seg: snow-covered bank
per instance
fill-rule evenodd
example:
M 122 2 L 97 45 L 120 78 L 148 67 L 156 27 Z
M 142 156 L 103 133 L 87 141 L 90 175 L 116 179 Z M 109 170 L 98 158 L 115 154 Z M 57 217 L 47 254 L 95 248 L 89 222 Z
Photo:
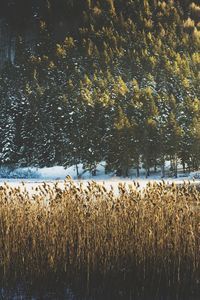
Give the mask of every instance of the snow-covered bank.
M 93 176 L 90 171 L 84 168 L 83 164 L 79 164 L 76 166 L 72 166 L 65 168 L 62 166 L 47 167 L 41 168 L 31 167 L 21 168 L 17 168 L 13 169 L 4 167 L 0 167 L 0 181 L 5 180 L 12 179 L 10 180 L 17 179 L 24 179 L 41 181 L 46 180 L 64 180 L 68 175 L 74 180 L 80 179 L 85 180 L 123 180 L 121 181 L 127 180 L 146 180 L 145 174 L 145 170 L 141 168 L 140 175 L 139 179 L 136 176 L 136 170 L 131 170 L 130 175 L 128 178 L 121 177 L 115 176 L 115 172 L 105 173 L 105 162 L 102 162 L 97 165 L 96 176 Z M 200 179 L 200 171 L 198 172 L 193 172 L 185 174 L 181 173 L 178 174 L 178 178 L 185 179 L 190 179 L 194 178 L 196 179 Z M 161 173 L 158 169 L 157 173 L 151 173 L 147 180 L 157 180 L 161 179 Z M 169 173 L 170 166 L 168 162 L 166 162 L 166 170 Z M 174 177 L 165 177 L 171 179 Z M 78 175 L 76 174 L 78 170 Z
M 94 180 L 98 182 L 96 183 L 103 184 L 109 191 L 111 188 L 117 193 L 119 183 L 123 183 L 127 185 L 132 184 L 134 180 L 139 183 L 140 189 L 144 188 L 148 182 L 159 182 L 162 180 L 159 174 L 155 175 L 145 178 L 144 174 L 139 179 L 133 176 L 129 178 L 115 177 L 113 173 L 105 174 L 105 167 L 103 163 L 98 165 L 97 172 L 97 176 L 92 176 L 89 171 L 84 170 L 83 165 L 78 165 L 78 170 L 81 178 L 77 179 L 77 170 L 75 166 L 70 167 L 66 169 L 62 166 L 56 166 L 49 168 L 19 168 L 11 171 L 7 177 L 2 176 L 4 173 L 6 176 L 6 172 L 0 174 L 0 185 L 3 185 L 5 183 L 13 187 L 23 186 L 23 183 L 25 183 L 24 188 L 31 193 L 35 193 L 37 187 L 45 182 L 51 186 L 52 186 L 57 182 L 59 187 L 62 188 L 64 187 L 64 181 L 68 175 L 73 179 L 76 185 L 79 186 L 81 182 L 85 187 L 88 185 L 88 181 Z M 185 181 L 193 181 L 197 184 L 200 184 L 200 172 L 194 172 L 187 175 L 183 174 L 178 178 L 165 178 L 166 183 L 171 184 L 174 182 L 177 184 L 181 184 Z
M 78 179 L 77 173 L 77 169 L 78 171 L 79 177 L 82 179 L 91 179 L 95 178 L 90 174 L 92 173 L 88 170 L 84 169 L 82 164 L 80 164 L 76 166 L 72 166 L 68 168 L 64 168 L 63 166 L 59 166 L 39 168 L 34 167 L 20 168 L 13 169 L 7 168 L 4 167 L 0 168 L 0 180 L 5 179 L 25 179 L 50 180 L 63 180 L 68 176 L 69 176 L 73 179 Z M 95 177 L 96 179 L 100 179 L 105 180 L 110 178 L 113 174 L 111 173 L 106 175 L 105 172 L 105 163 L 101 163 L 97 165 L 97 174 Z

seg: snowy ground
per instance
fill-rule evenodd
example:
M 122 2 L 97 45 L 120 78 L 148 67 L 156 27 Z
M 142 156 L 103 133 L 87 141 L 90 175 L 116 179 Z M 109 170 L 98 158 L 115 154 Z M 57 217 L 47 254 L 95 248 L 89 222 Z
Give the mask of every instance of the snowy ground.
M 64 181 L 67 176 L 70 176 L 78 186 L 82 182 L 84 186 L 87 186 L 88 181 L 95 180 L 100 184 L 104 184 L 109 191 L 112 187 L 117 194 L 117 189 L 119 182 L 126 183 L 127 185 L 133 183 L 133 181 L 139 182 L 140 188 L 144 188 L 148 182 L 159 182 L 162 180 L 159 174 L 151 176 L 146 179 L 144 173 L 139 179 L 133 176 L 130 178 L 115 177 L 112 173 L 105 175 L 104 164 L 98 164 L 97 175 L 92 177 L 90 173 L 83 170 L 82 165 L 78 165 L 81 176 L 82 174 L 81 179 L 77 179 L 76 168 L 72 167 L 65 169 L 61 166 L 57 166 L 50 168 L 41 168 L 43 169 L 29 168 L 17 169 L 13 171 L 9 175 L 10 178 L 0 178 L 0 185 L 2 185 L 6 182 L 9 186 L 16 187 L 22 186 L 22 180 L 25 184 L 25 187 L 31 194 L 35 192 L 35 188 L 45 182 L 52 186 L 57 182 L 59 187 L 62 188 L 64 184 Z M 183 177 L 183 175 L 176 179 L 172 178 L 167 178 L 163 179 L 170 184 L 173 182 L 180 184 L 186 181 L 194 181 L 196 184 L 200 184 L 200 172 L 195 172 Z M 196 178 L 195 182 L 193 178 Z
M 75 165 L 65 169 L 63 166 L 55 166 L 51 167 L 37 168 L 35 167 L 10 169 L 5 167 L 0 167 L 0 181 L 11 179 L 11 180 L 15 179 L 19 180 L 20 179 L 25 179 L 37 181 L 52 180 L 64 180 L 68 176 L 75 180 L 77 179 L 77 171 Z M 106 180 L 110 179 L 115 180 L 125 180 L 124 178 L 116 177 L 114 173 L 105 174 L 105 162 L 102 162 L 97 165 L 97 172 L 96 176 L 92 176 L 90 171 L 84 169 L 82 164 L 79 164 L 78 167 L 79 177 L 84 180 Z M 193 177 L 196 179 L 200 179 L 200 170 L 199 172 L 195 172 L 188 174 L 179 173 L 178 177 L 182 179 L 182 178 L 186 178 L 192 179 Z M 158 171 L 156 174 L 151 172 L 150 180 L 155 179 L 161 179 L 161 174 L 158 169 Z M 129 179 L 136 179 L 136 170 L 130 170 L 130 175 Z M 145 170 L 141 168 L 140 171 L 140 180 L 145 179 Z M 169 162 L 166 162 L 166 174 L 169 174 L 170 167 Z

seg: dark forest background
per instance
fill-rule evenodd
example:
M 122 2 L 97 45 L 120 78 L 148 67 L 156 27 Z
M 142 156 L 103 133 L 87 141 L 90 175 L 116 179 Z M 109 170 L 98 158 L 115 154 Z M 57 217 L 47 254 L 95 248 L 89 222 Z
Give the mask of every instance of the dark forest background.
M 200 10 L 199 1 L 114 0 L 10 0 L 0 2 L 0 62 L 1 66 L 0 77 L 0 164 L 4 166 L 45 166 L 60 165 L 69 166 L 81 163 L 94 174 L 98 163 L 104 160 L 107 164 L 106 171 L 115 171 L 119 175 L 128 176 L 131 168 L 136 168 L 138 172 L 141 165 L 145 167 L 148 175 L 151 168 L 161 167 L 163 175 L 166 160 L 170 160 L 172 170 L 176 176 L 178 162 L 182 163 L 183 171 L 198 169 L 200 164 Z

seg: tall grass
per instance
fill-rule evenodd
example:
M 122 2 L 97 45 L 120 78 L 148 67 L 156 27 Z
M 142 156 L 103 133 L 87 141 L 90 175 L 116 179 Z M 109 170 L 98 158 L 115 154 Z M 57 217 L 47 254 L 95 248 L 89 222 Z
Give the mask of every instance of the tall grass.
M 17 286 L 19 283 L 31 287 L 37 286 L 41 283 L 46 286 L 60 286 L 71 287 L 78 298 L 109 299 L 199 299 L 200 291 L 200 193 L 193 184 L 185 184 L 179 187 L 174 184 L 168 186 L 165 182 L 150 184 L 143 190 L 135 183 L 127 185 L 119 184 L 117 194 L 94 182 L 88 183 L 88 187 L 77 186 L 71 181 L 66 181 L 64 187 L 60 189 L 57 183 L 52 187 L 44 183 L 33 193 L 28 193 L 25 186 L 21 188 L 13 188 L 5 184 L 0 188 L 0 274 L 1 286 Z

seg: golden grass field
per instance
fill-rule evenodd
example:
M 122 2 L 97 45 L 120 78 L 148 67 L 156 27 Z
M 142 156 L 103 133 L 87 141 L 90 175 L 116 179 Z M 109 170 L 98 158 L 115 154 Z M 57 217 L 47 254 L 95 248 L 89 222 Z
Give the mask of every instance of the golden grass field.
M 169 186 L 164 182 L 156 183 L 149 183 L 144 189 L 140 189 L 139 183 L 119 184 L 117 194 L 101 185 L 90 181 L 87 186 L 77 186 L 70 180 L 66 180 L 63 189 L 59 188 L 57 184 L 50 186 L 44 183 L 37 189 L 37 193 L 31 194 L 23 187 L 11 187 L 5 184 L 0 187 L 0 281 L 2 287 L 15 286 L 20 283 L 33 287 L 42 282 L 43 286 L 63 284 L 71 288 L 78 299 L 200 299 L 200 193 L 195 185 L 188 183 L 177 185 L 173 184 Z

